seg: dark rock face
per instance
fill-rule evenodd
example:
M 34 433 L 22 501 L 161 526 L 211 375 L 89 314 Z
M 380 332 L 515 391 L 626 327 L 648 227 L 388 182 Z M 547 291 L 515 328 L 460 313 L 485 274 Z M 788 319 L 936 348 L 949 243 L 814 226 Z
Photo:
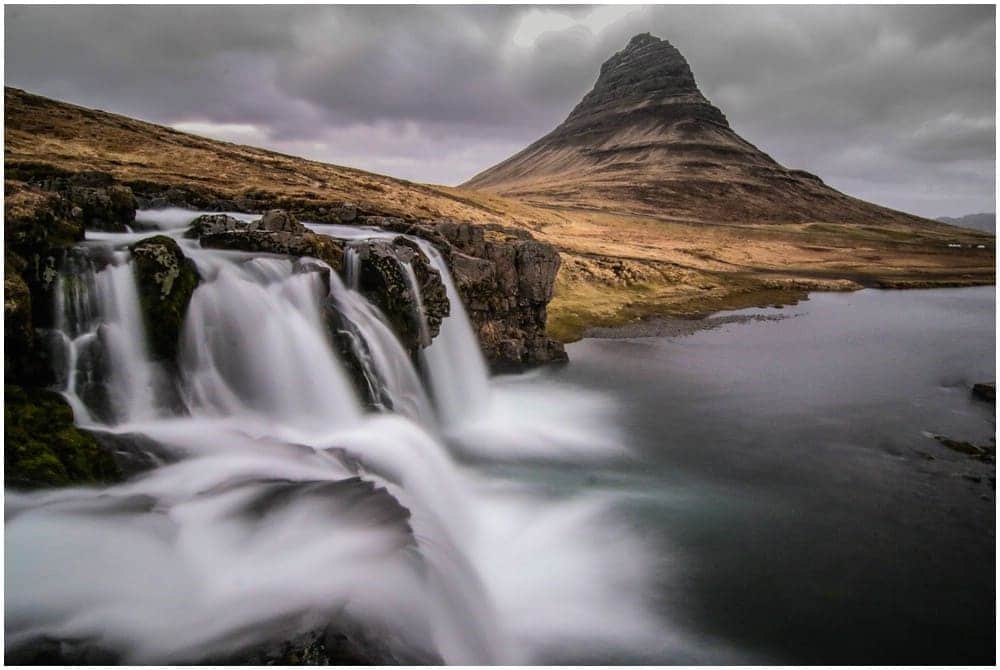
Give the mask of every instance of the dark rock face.
M 226 215 L 206 215 L 195 220 L 185 234 L 190 237 L 198 237 L 202 247 L 279 254 L 297 257 L 307 256 L 323 261 L 336 271 L 341 269 L 344 244 L 331 238 L 310 232 L 291 214 L 282 210 L 270 210 L 260 220 L 245 222 Z
M 150 345 L 151 353 L 156 359 L 171 361 L 175 359 L 184 318 L 193 293 L 201 279 L 193 262 L 184 255 L 176 241 L 169 237 L 160 235 L 142 240 L 131 247 L 139 291 L 139 297 Z
M 69 248 L 84 237 L 82 219 L 72 216 L 70 204 L 58 194 L 44 191 L 21 182 L 7 181 L 5 185 L 4 235 L 5 279 L 5 382 L 29 386 L 46 386 L 54 381 L 46 350 L 35 329 L 50 326 L 53 320 L 53 293 L 58 275 L 57 269 Z
M 534 240 L 530 232 L 514 227 L 487 226 L 451 221 L 412 221 L 391 217 L 369 216 L 360 218 L 360 223 L 422 238 L 432 242 L 445 257 L 486 359 L 494 369 L 501 370 L 567 360 L 563 345 L 545 335 L 547 304 L 553 295 L 555 280 L 561 261 L 553 246 Z
M 377 240 L 355 246 L 360 256 L 359 290 L 386 315 L 404 346 L 412 353 L 430 345 L 439 332 L 442 321 L 450 312 L 450 304 L 440 275 L 416 244 L 402 237 L 398 237 L 391 241 Z M 406 264 L 411 268 L 420 295 L 418 296 L 405 272 Z M 417 302 L 422 297 L 422 312 Z
M 169 450 L 156 441 L 140 433 L 115 433 L 104 431 L 85 431 L 93 437 L 106 453 L 110 455 L 124 478 L 130 477 L 179 460 L 179 455 Z
M 82 484 L 93 484 L 118 481 L 122 474 L 112 458 L 92 436 L 74 426 L 72 409 L 59 394 L 50 391 L 5 385 L 5 485 L 25 488 Z
M 198 239 L 204 236 L 226 232 L 247 230 L 246 223 L 229 215 L 219 214 L 200 215 L 193 221 L 183 235 L 189 238 Z
M 599 123 L 602 118 L 612 118 L 625 112 L 702 120 L 728 127 L 728 123 L 722 112 L 712 105 L 702 96 L 688 63 L 678 50 L 668 42 L 645 33 L 634 36 L 625 48 L 603 63 L 597 82 L 570 114 L 561 128 L 568 135 Z
M 52 177 L 39 182 L 42 188 L 58 193 L 77 210 L 76 214 L 82 221 L 86 229 L 111 232 L 125 232 L 135 219 L 137 203 L 132 191 L 128 186 L 117 184 L 111 176 L 100 172 L 82 172 L 71 175 Z
M 455 247 L 451 257 L 451 270 L 487 359 L 494 368 L 501 369 L 566 360 L 567 356 L 562 344 L 547 337 L 545 333 L 547 305 L 553 295 L 556 275 L 560 266 L 560 257 L 552 246 L 532 239 L 527 232 L 517 229 L 489 229 L 469 224 L 450 222 L 438 222 L 434 229 Z

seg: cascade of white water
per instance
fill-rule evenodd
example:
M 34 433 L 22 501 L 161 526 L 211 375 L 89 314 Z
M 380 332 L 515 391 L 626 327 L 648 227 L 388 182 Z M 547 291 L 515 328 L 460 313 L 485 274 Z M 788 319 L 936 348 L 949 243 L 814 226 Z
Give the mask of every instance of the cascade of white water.
M 185 401 L 195 416 L 258 416 L 285 425 L 312 430 L 325 430 L 331 425 L 348 425 L 358 420 L 361 412 L 358 400 L 325 335 L 320 303 L 326 292 L 320 272 L 295 272 L 291 260 L 259 257 L 250 261 L 225 263 L 215 268 L 214 276 L 197 289 L 190 304 L 181 341 L 180 363 Z
M 115 487 L 7 494 L 7 648 L 37 638 L 97 641 L 132 663 L 195 662 L 245 646 L 248 640 L 278 642 L 331 621 L 363 622 L 397 653 L 409 651 L 422 663 L 437 654 L 448 664 L 528 663 L 557 638 L 599 646 L 616 635 L 624 645 L 647 644 L 661 635 L 644 611 L 639 588 L 643 551 L 624 531 L 608 532 L 606 501 L 553 501 L 506 482 L 485 481 L 454 459 L 437 434 L 437 419 L 413 363 L 379 311 L 357 291 L 357 254 L 345 253 L 347 285 L 317 262 L 200 248 L 179 234 L 196 213 L 141 212 L 142 224 L 168 232 L 195 261 L 202 279 L 188 308 L 175 369 L 183 408 L 159 400 L 159 367 L 148 360 L 136 286 L 127 251 L 112 251 L 144 235 L 93 235 L 112 259 L 105 268 L 89 264 L 60 278 L 57 329 L 66 343 L 64 386 L 81 422 L 87 422 L 91 386 L 107 394 L 116 414 L 113 430 L 142 432 L 178 460 Z M 453 428 L 489 403 L 488 373 L 445 260 L 431 244 L 419 243 L 444 282 L 452 311 L 423 357 L 438 412 Z M 580 422 L 566 408 L 553 426 L 534 431 L 506 409 L 488 441 L 490 456 L 542 452 L 558 442 L 552 435 Z M 365 414 L 344 370 L 331 337 L 330 308 L 358 346 L 354 351 L 387 411 Z M 106 360 L 108 374 L 95 376 L 86 360 Z M 525 438 L 510 446 L 510 430 Z M 602 583 L 612 573 L 630 578 Z M 359 240 L 373 231 L 351 229 Z
M 151 418 L 158 414 L 159 395 L 166 383 L 164 370 L 150 360 L 134 272 L 128 251 L 112 251 L 109 263 L 101 270 L 96 269 L 95 262 L 85 255 L 67 259 L 68 268 L 60 275 L 56 288 L 56 331 L 62 344 L 64 368 L 59 376 L 64 382 L 62 390 L 82 422 L 120 423 Z M 103 387 L 102 411 L 96 415 L 83 399 L 87 391 L 96 387 Z
M 454 426 L 474 419 L 488 407 L 490 393 L 487 368 L 460 296 L 443 257 L 435 247 L 425 240 L 416 239 L 421 249 L 441 275 L 450 303 L 450 315 L 443 320 L 439 334 L 422 353 L 438 409 L 445 423 Z
M 361 258 L 358 249 L 351 245 L 347 245 L 344 250 L 344 284 L 351 289 L 357 291 L 359 286 Z
M 434 425 L 435 419 L 432 407 L 412 362 L 386 321 L 375 306 L 354 290 L 349 290 L 341 284 L 339 277 L 333 274 L 331 278 L 331 295 L 345 324 L 344 332 L 350 337 L 353 352 L 362 368 L 371 393 L 382 409 L 390 409 L 428 425 Z

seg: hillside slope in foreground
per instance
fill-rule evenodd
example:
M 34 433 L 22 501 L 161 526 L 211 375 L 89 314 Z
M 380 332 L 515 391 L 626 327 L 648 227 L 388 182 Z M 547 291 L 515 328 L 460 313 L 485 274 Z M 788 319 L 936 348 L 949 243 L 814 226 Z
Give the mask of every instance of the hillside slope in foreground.
M 61 172 L 101 171 L 144 191 L 151 185 L 180 188 L 206 197 L 288 207 L 304 217 L 354 202 L 361 213 L 419 219 L 448 219 L 519 226 L 558 247 L 563 257 L 555 298 L 549 306 L 549 327 L 554 337 L 567 341 L 580 336 L 588 326 L 613 325 L 654 314 L 689 316 L 721 309 L 793 300 L 809 289 L 854 289 L 863 286 L 909 287 L 987 284 L 995 282 L 993 236 L 920 219 L 762 224 L 742 220 L 678 219 L 669 216 L 619 211 L 614 203 L 592 208 L 536 204 L 473 190 L 426 185 L 191 135 L 146 122 L 52 100 L 5 87 L 5 178 L 33 180 Z

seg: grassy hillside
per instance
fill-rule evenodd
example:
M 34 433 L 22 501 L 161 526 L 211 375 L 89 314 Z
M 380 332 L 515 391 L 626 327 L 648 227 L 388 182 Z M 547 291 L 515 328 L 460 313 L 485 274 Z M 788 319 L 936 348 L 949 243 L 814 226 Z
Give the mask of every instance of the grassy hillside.
M 612 325 L 650 314 L 692 315 L 723 308 L 792 300 L 811 288 L 849 289 L 861 286 L 925 286 L 981 284 L 994 282 L 993 236 L 931 222 L 909 223 L 904 220 L 832 221 L 763 225 L 752 221 L 679 218 L 667 210 L 655 215 L 623 212 L 612 200 L 589 204 L 587 208 L 563 206 L 557 201 L 535 204 L 470 190 L 419 184 L 348 168 L 190 135 L 157 125 L 63 103 L 7 88 L 5 92 L 5 163 L 8 173 L 28 174 L 50 168 L 72 171 L 95 170 L 110 173 L 125 184 L 177 186 L 229 199 L 242 195 L 312 207 L 350 201 L 366 213 L 427 219 L 442 218 L 525 227 L 560 249 L 564 261 L 548 318 L 553 335 L 567 341 L 579 336 L 587 325 Z

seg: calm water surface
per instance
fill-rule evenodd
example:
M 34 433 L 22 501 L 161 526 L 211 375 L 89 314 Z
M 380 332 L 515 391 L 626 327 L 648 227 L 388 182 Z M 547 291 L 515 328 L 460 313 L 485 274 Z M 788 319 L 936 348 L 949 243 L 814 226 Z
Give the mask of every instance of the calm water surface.
M 985 445 L 995 438 L 994 406 L 971 398 L 971 384 L 995 379 L 995 290 L 985 288 L 817 294 L 794 308 L 744 311 L 787 316 L 783 320 L 732 324 L 686 337 L 582 341 L 570 347 L 571 364 L 561 369 L 506 379 L 501 384 L 518 393 L 555 385 L 602 397 L 607 410 L 629 455 L 612 464 L 494 464 L 483 467 L 521 481 L 533 479 L 555 496 L 605 489 L 620 496 L 623 517 L 642 537 L 655 562 L 647 596 L 663 619 L 663 641 L 627 657 L 575 658 L 571 650 L 553 651 L 552 661 L 666 663 L 733 662 L 853 664 L 994 663 L 995 606 L 995 467 L 949 450 L 925 434 L 934 433 Z

